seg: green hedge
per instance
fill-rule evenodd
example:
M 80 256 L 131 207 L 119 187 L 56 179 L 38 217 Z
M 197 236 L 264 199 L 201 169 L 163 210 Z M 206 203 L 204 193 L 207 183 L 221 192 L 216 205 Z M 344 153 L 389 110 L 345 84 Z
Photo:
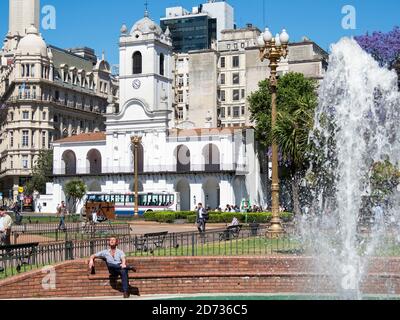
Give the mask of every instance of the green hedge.
M 208 223 L 228 223 L 232 222 L 233 218 L 235 217 L 242 223 L 246 223 L 246 214 L 240 213 L 210 213 Z M 247 213 L 247 223 L 254 223 L 252 222 L 261 223 L 269 223 L 272 218 L 272 213 Z M 293 220 L 294 215 L 291 213 L 285 213 L 287 212 L 279 214 L 283 222 L 289 222 Z M 188 223 L 194 223 L 196 220 L 196 215 L 192 215 L 188 217 Z
M 170 212 L 157 212 L 155 215 L 156 222 L 157 221 L 161 223 L 173 223 L 176 218 L 176 213 Z
M 186 219 L 190 223 L 195 223 L 196 219 L 196 213 L 188 211 L 186 212 L 148 212 L 144 214 L 145 221 L 154 221 L 162 223 L 172 223 L 176 220 L 181 219 Z M 246 223 L 246 214 L 240 213 L 223 213 L 210 213 L 208 223 L 230 223 L 235 216 L 241 223 Z M 251 222 L 262 223 L 269 223 L 272 218 L 272 213 L 268 212 L 269 213 L 247 213 L 247 223 L 253 223 Z M 292 213 L 284 212 L 279 214 L 283 222 L 289 222 L 293 220 L 294 215 Z

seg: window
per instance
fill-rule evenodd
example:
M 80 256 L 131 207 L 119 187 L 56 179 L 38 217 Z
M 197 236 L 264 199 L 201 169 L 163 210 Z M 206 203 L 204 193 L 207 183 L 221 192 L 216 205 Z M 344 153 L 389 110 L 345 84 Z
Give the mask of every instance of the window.
M 234 49 L 238 49 L 238 44 L 236 43 L 234 43 Z
M 180 120 L 184 119 L 183 118 L 183 108 L 178 108 L 177 114 L 177 118 Z
M 221 57 L 221 68 L 225 68 L 226 64 L 226 58 L 225 57 Z
M 229 43 L 227 46 L 228 51 L 229 50 L 231 49 L 231 45 Z
M 223 106 L 220 110 L 220 116 L 221 118 L 225 118 L 225 109 Z
M 22 156 L 22 165 L 23 169 L 28 169 L 28 156 Z
M 235 84 L 239 84 L 240 82 L 240 77 L 239 73 L 234 73 L 233 76 L 232 83 Z
M 183 103 L 184 102 L 183 93 L 184 92 L 178 92 L 178 103 Z
M 232 96 L 233 101 L 239 101 L 240 99 L 240 90 L 233 90 L 233 98 Z
M 23 120 L 29 120 L 29 111 L 23 111 Z
M 14 145 L 14 132 L 12 131 L 10 131 L 10 147 L 13 147 Z
M 14 114 L 12 111 L 10 114 L 10 120 L 13 121 L 14 121 Z
M 48 149 L 51 149 L 51 145 L 53 138 L 53 134 L 51 133 L 49 133 L 48 145 Z
M 233 107 L 233 118 L 239 118 L 240 116 L 240 107 Z
M 232 59 L 232 67 L 234 68 L 238 68 L 240 65 L 239 60 L 239 56 L 233 56 Z
M 59 91 L 55 91 L 55 99 L 58 103 L 60 96 L 60 95 Z
M 135 52 L 133 55 L 133 74 L 141 74 L 142 72 L 142 56 L 140 52 Z
M 188 87 L 190 83 L 189 78 L 189 74 L 186 74 L 187 85 Z
M 245 99 L 245 89 L 242 89 L 241 92 L 241 98 L 244 99 Z
M 241 43 L 241 48 L 245 48 L 245 43 Z
M 241 109 L 241 114 L 244 115 L 245 115 L 245 106 L 242 106 Z
M 56 115 L 54 115 L 53 121 L 56 123 L 58 123 L 58 116 Z
M 225 74 L 221 74 L 220 79 L 220 84 L 223 85 L 226 83 Z
M 164 62 L 165 58 L 163 53 L 161 53 L 160 56 L 160 75 L 164 76 L 164 71 L 165 73 L 164 66 Z
M 46 132 L 44 131 L 42 131 L 42 148 L 46 148 Z
M 25 130 L 23 130 L 22 135 L 22 146 L 24 147 L 28 147 L 29 145 L 29 131 Z
M 10 168 L 13 169 L 14 167 L 14 163 L 13 156 L 10 156 Z
M 227 107 L 227 116 L 230 117 L 231 115 L 231 108 L 229 107 Z
M 220 98 L 221 96 L 221 101 L 225 102 L 226 100 L 225 91 L 223 90 L 222 89 L 220 94 L 221 94 Z
M 179 75 L 178 82 L 178 86 L 181 87 L 185 84 L 184 83 L 183 75 Z

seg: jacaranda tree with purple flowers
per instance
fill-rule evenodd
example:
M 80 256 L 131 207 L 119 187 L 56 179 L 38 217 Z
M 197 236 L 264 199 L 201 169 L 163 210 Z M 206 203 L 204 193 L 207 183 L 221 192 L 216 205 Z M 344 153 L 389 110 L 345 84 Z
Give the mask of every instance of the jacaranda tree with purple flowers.
M 369 53 L 379 62 L 381 66 L 385 66 L 389 68 L 394 68 L 400 59 L 400 27 L 396 26 L 393 30 L 387 33 L 376 31 L 371 34 L 368 33 L 365 35 L 355 37 L 355 39 L 364 50 Z

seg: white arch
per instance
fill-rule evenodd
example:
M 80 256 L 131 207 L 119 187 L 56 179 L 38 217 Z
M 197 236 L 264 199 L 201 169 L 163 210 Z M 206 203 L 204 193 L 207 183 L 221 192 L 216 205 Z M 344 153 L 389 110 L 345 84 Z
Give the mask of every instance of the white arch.
M 71 150 L 68 150 L 64 152 L 62 156 L 62 162 L 61 160 L 62 166 L 62 170 L 64 174 L 69 175 L 75 175 L 77 171 L 76 165 L 77 161 L 76 162 L 76 157 L 75 153 Z
M 210 207 L 213 210 L 221 206 L 220 199 L 220 185 L 219 180 L 213 177 L 212 177 L 205 179 L 202 186 L 203 195 L 204 195 L 203 199 L 205 200 L 204 207 L 206 208 Z
M 203 149 L 202 153 L 203 157 L 204 169 L 207 172 L 219 172 L 221 167 L 220 162 L 221 161 L 219 148 L 214 144 L 211 143 L 206 145 Z
M 187 179 L 183 178 L 176 183 L 175 190 L 180 193 L 180 210 L 183 211 L 190 211 L 191 209 L 191 194 L 190 185 Z
M 190 150 L 186 145 L 182 144 L 178 146 L 177 146 L 174 151 L 174 156 L 176 168 L 176 172 L 181 172 L 179 173 L 186 172 L 190 172 L 191 170 L 191 154 Z
M 87 162 L 87 172 L 91 174 L 101 174 L 102 172 L 102 157 L 100 151 L 96 149 L 91 149 L 87 154 L 87 158 L 86 156 Z

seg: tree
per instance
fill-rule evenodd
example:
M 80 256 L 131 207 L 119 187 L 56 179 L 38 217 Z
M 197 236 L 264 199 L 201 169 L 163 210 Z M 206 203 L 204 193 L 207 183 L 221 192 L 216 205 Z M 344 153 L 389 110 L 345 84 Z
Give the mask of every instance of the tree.
M 51 181 L 51 176 L 53 172 L 53 150 L 40 150 L 38 158 L 33 169 L 32 176 L 31 180 L 26 184 L 25 189 L 25 193 L 28 195 L 32 195 L 34 191 L 38 191 L 40 194 L 44 194 L 46 191 L 46 183 Z
M 390 68 L 395 67 L 400 58 L 400 27 L 396 26 L 393 30 L 387 33 L 379 32 L 377 31 L 372 33 L 371 35 L 367 33 L 366 35 L 355 37 L 355 39 L 363 49 L 369 53 L 379 62 L 381 66 L 386 66 Z
M 310 132 L 312 130 L 315 111 L 317 105 L 316 82 L 305 78 L 303 74 L 297 73 L 289 73 L 278 79 L 277 96 L 277 119 L 276 126 L 272 129 L 271 112 L 271 95 L 269 89 L 269 80 L 264 80 L 259 85 L 259 90 L 251 94 L 249 98 L 251 115 L 251 120 L 256 123 L 256 137 L 263 147 L 268 148 L 272 145 L 272 139 L 274 139 L 279 147 L 281 153 L 282 161 L 288 169 L 292 187 L 292 201 L 294 213 L 299 215 L 300 211 L 300 182 L 308 166 L 307 155 L 310 148 L 308 141 Z
M 72 203 L 72 210 L 69 211 L 76 214 L 76 208 L 77 204 L 81 201 L 87 192 L 87 188 L 85 184 L 82 180 L 76 179 L 77 180 L 72 180 L 65 184 L 64 191 L 66 195 L 68 203 Z

